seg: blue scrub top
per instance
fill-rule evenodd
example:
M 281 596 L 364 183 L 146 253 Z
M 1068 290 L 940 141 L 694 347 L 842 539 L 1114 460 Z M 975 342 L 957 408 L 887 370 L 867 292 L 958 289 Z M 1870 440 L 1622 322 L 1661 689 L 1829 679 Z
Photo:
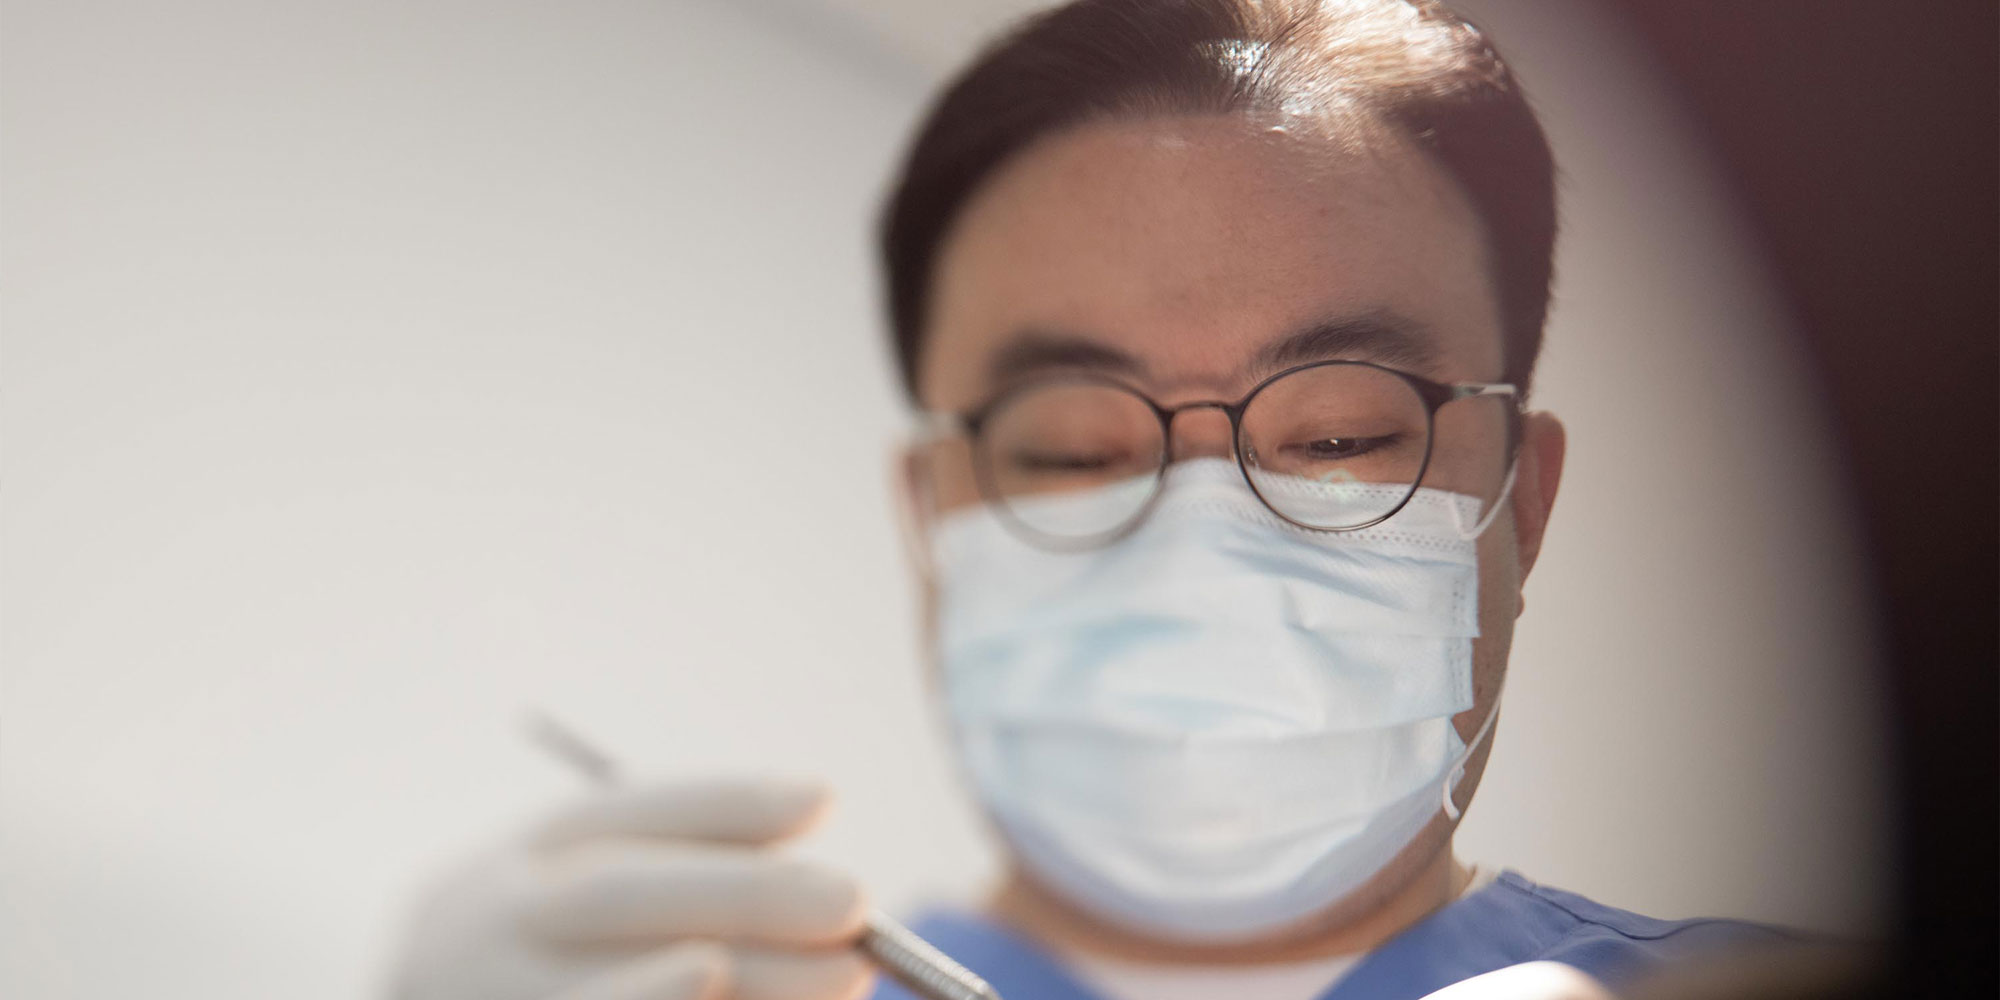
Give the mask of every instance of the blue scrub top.
M 1577 895 L 1538 885 L 1509 870 L 1484 888 L 1461 897 L 1368 954 L 1319 1000 L 1412 1000 L 1472 976 L 1522 962 L 1548 960 L 1572 966 L 1615 988 L 1638 975 L 1691 956 L 1797 940 L 1784 930 L 1740 921 L 1703 919 L 1673 921 L 1654 919 L 1599 904 Z M 991 983 L 1006 1000 L 1102 1000 L 1068 973 L 1053 955 L 993 921 L 967 914 L 933 914 L 915 922 L 912 929 Z M 908 991 L 885 979 L 874 995 L 875 1000 L 916 1000 Z

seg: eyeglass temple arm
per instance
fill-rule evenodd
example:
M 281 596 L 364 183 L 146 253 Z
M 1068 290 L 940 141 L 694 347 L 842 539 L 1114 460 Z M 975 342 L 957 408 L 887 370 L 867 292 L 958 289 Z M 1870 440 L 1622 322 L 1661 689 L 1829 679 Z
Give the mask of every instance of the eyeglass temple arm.
M 1497 397 L 1504 396 L 1510 400 L 1508 428 L 1509 441 L 1508 450 L 1512 455 L 1520 445 L 1520 393 L 1515 385 L 1508 383 L 1457 383 L 1449 386 L 1451 394 L 1447 402 L 1471 398 Z M 1510 465 L 1508 486 L 1512 485 L 1513 470 Z
M 1450 386 L 1452 400 L 1498 396 L 1505 396 L 1518 399 L 1518 391 L 1515 385 L 1505 383 L 1458 383 Z

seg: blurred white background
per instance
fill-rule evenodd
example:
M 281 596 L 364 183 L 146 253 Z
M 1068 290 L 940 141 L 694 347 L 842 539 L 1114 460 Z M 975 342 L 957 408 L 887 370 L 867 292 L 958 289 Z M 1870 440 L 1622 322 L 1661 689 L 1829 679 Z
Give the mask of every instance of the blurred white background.
M 4 124 L 0 700 L 0 996 L 333 999 L 377 992 L 404 906 L 424 875 L 575 793 L 575 780 L 523 745 L 515 725 L 526 707 L 550 708 L 644 771 L 789 770 L 827 775 L 843 794 L 840 813 L 807 849 L 860 872 L 892 909 L 970 898 L 995 865 L 929 718 L 885 463 L 905 423 L 878 321 L 870 225 L 891 168 L 930 88 L 984 36 L 1030 5 L 1011 0 L 321 2 L 12 0 L 0 48 Z M 1694 139 L 1618 28 L 1583 3 L 1473 2 L 1545 111 L 1564 169 L 1566 240 L 1539 399 L 1572 427 L 1570 471 L 1530 596 L 1493 764 L 1460 839 L 1465 855 L 1656 915 L 1736 914 L 1852 933 L 1870 928 L 1884 902 L 1880 770 L 1866 631 L 1824 439 L 1776 303 Z

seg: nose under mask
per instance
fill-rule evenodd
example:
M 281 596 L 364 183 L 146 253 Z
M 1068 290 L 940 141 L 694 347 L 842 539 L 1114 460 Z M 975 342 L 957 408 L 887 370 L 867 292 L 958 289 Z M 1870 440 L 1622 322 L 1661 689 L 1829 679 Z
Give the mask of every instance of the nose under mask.
M 1472 706 L 1472 640 L 1478 633 L 1476 540 L 1463 527 L 1483 523 L 1478 498 L 1424 488 L 1384 524 L 1354 532 L 1316 533 L 1281 521 L 1248 491 L 1234 462 L 1200 458 L 1174 465 L 1145 523 L 1115 544 L 1084 552 L 1047 552 L 1015 539 L 989 507 L 958 510 L 938 521 L 930 539 L 938 594 L 937 649 L 954 740 L 977 794 L 1034 878 L 1082 909 L 1113 923 L 1176 940 L 1217 941 L 1254 937 L 1333 905 L 1381 870 L 1443 807 L 1455 815 L 1450 796 L 1470 750 L 1450 721 Z M 1350 484 L 1298 481 L 1287 488 L 1324 491 L 1332 504 Z M 1095 490 L 1040 503 L 1089 505 Z

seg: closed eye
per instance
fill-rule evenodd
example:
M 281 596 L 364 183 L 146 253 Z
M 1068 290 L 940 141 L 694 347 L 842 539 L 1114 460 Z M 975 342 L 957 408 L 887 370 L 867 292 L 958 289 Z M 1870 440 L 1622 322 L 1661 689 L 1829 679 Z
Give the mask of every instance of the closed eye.
M 1080 453 L 1017 451 L 1009 458 L 1015 467 L 1028 471 L 1045 472 L 1084 472 L 1099 471 L 1117 466 L 1125 461 L 1125 456 L 1115 453 Z

